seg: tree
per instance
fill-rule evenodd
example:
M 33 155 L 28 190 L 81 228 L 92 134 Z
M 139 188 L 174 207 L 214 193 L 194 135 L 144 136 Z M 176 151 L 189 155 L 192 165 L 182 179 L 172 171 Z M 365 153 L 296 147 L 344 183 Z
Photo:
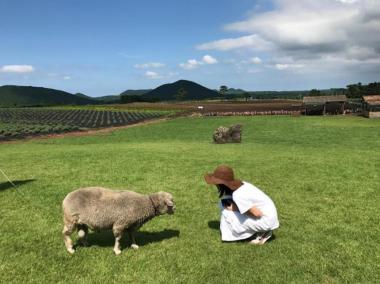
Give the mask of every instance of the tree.
M 321 94 L 320 90 L 316 89 L 312 89 L 309 93 L 309 96 L 320 96 Z
M 138 102 L 142 101 L 141 98 L 141 96 L 135 95 L 121 95 L 120 97 L 120 101 L 122 104 L 127 103 Z
M 243 95 L 245 99 L 246 103 L 251 96 L 250 93 L 246 92 L 244 92 Z
M 356 84 L 347 85 L 348 94 L 346 95 L 350 98 L 361 98 L 362 96 L 369 95 L 376 95 L 380 93 L 380 83 L 378 82 L 369 83 L 368 85 L 364 85 L 360 82 Z
M 187 93 L 188 92 L 184 89 L 186 88 L 181 87 L 183 88 L 180 88 L 178 89 L 176 94 L 175 97 L 177 101 L 182 100 L 186 97 Z
M 222 100 L 226 94 L 228 90 L 228 87 L 224 85 L 222 85 L 221 87 L 220 85 L 219 94 L 221 96 Z

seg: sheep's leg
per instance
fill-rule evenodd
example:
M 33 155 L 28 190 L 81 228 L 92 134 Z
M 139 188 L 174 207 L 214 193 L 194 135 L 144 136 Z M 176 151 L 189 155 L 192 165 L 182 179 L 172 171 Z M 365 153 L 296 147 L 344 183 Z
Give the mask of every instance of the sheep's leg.
M 74 225 L 76 224 L 65 224 L 62 232 L 64 240 L 65 245 L 68 252 L 72 254 L 76 251 L 74 249 L 73 246 L 73 242 L 70 236 L 74 231 L 76 226 Z
M 136 243 L 135 236 L 136 228 L 131 228 L 127 230 L 128 234 L 128 235 L 131 241 L 131 248 L 136 250 L 140 248 L 139 247 Z
M 88 227 L 85 225 L 78 225 L 78 236 L 82 245 L 85 246 L 89 245 L 88 244 L 87 239 L 88 231 Z
M 113 233 L 115 237 L 115 241 L 114 250 L 115 254 L 117 255 L 121 254 L 121 250 L 120 241 L 122 237 L 123 233 L 123 229 L 122 229 L 118 227 L 114 227 L 113 229 Z

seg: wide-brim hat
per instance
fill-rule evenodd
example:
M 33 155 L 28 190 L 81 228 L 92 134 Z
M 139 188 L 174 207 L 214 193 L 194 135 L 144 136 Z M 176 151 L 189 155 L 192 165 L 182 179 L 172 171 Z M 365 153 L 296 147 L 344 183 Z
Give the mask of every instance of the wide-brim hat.
M 224 165 L 220 165 L 215 169 L 213 173 L 205 174 L 204 178 L 207 183 L 215 185 L 219 184 L 223 184 L 233 190 L 236 189 L 241 186 L 242 182 L 238 179 L 235 179 L 234 174 L 234 173 L 231 167 Z

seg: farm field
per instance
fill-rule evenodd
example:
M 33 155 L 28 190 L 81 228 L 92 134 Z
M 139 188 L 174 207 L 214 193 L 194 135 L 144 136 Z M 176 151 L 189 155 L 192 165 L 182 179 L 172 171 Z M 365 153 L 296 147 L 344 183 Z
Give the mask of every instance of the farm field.
M 180 116 L 195 113 L 206 116 L 223 115 L 236 114 L 236 113 L 248 115 L 289 114 L 294 111 L 299 111 L 301 106 L 299 101 L 293 100 L 259 100 L 252 102 L 221 102 L 216 101 L 202 102 L 150 103 L 135 103 L 115 105 L 64 106 L 55 107 L 33 108 L 0 108 L 0 141 L 19 139 L 50 134 L 56 134 L 77 131 L 127 125 L 164 116 Z M 197 108 L 202 104 L 202 109 Z
M 380 120 L 370 120 L 359 117 L 320 117 L 252 116 L 248 117 L 208 117 L 178 118 L 155 124 L 120 130 L 100 135 L 24 141 L 0 145 L 0 167 L 18 186 L 14 188 L 0 175 L 0 283 L 263 283 L 380 283 L 380 233 L 378 212 L 380 199 Z M 68 255 L 61 236 L 62 226 L 61 202 L 67 193 L 80 187 L 96 185 L 117 189 L 127 189 L 147 193 L 163 190 L 173 194 L 177 209 L 174 215 L 158 216 L 143 226 L 137 234 L 138 251 L 127 248 L 128 240 L 124 239 L 122 255 L 116 257 L 112 251 L 114 240 L 111 232 L 89 234 L 90 247 L 78 247 L 75 255 Z M 280 228 L 275 231 L 275 239 L 264 246 L 253 246 L 246 243 L 221 243 L 219 233 L 219 218 L 217 190 L 205 184 L 203 174 L 211 171 L 221 162 L 235 168 L 237 177 L 253 183 L 271 196 L 279 212 Z M 212 132 L 220 125 L 228 125 L 240 122 L 243 126 L 243 139 L 241 144 L 214 145 L 211 141 Z
M 202 113 L 217 112 L 234 112 L 257 111 L 275 111 L 282 110 L 291 111 L 300 110 L 303 101 L 295 100 L 276 99 L 270 100 L 265 100 L 255 100 L 246 102 L 244 101 L 210 101 L 188 102 L 158 103 L 133 103 L 109 106 L 116 109 L 133 109 L 137 110 L 141 109 L 148 110 L 168 110 L 177 111 L 198 112 Z M 202 110 L 198 110 L 198 106 L 203 106 Z
M 0 109 L 0 141 L 54 133 L 60 133 L 83 130 L 126 125 L 155 118 L 162 116 L 162 112 L 143 111 L 135 112 L 99 110 L 81 109 L 27 108 L 11 108 L 9 109 Z

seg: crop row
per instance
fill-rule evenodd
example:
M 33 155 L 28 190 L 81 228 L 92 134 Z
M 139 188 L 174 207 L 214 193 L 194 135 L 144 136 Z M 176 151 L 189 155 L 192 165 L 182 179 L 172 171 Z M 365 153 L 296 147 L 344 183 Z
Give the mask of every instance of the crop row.
M 17 138 L 22 138 L 27 136 L 44 135 L 42 134 L 60 133 L 74 131 L 79 130 L 79 128 L 74 126 L 64 125 L 52 125 L 30 124 L 26 124 L 2 123 L 0 126 L 0 141 L 3 140 Z
M 90 110 L 83 110 L 79 109 L 73 110 L 31 109 L 0 109 L 0 140 L 36 135 L 52 133 L 59 133 L 85 129 L 109 127 L 126 125 L 154 118 L 161 116 L 161 113 L 145 112 L 104 111 Z

